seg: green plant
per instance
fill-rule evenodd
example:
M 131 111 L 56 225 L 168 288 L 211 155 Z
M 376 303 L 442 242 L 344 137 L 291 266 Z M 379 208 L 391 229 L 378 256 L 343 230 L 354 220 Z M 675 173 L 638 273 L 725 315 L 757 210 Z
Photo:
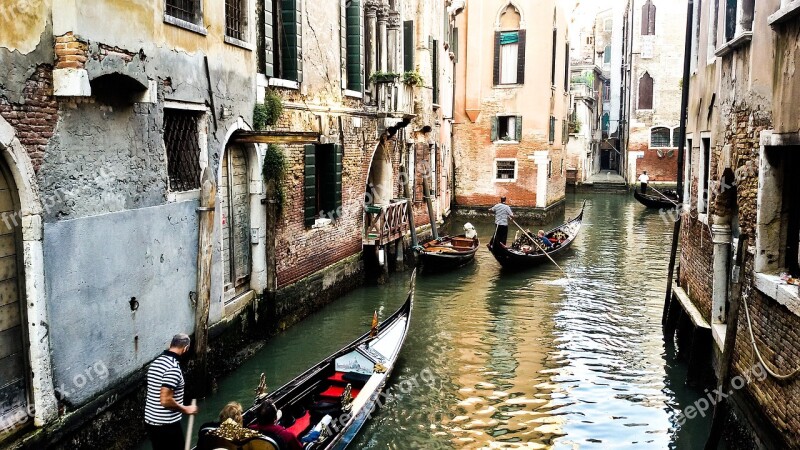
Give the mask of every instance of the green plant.
M 572 118 L 568 123 L 569 133 L 580 133 L 582 124 L 580 120 L 575 118 Z
M 275 198 L 279 215 L 282 211 L 285 201 L 284 181 L 287 165 L 285 157 L 281 148 L 274 144 L 270 144 L 267 148 L 264 159 L 262 171 L 265 183 L 269 183 L 270 181 L 274 181 L 275 193 Z
M 265 94 L 264 100 L 263 104 L 256 104 L 254 108 L 253 118 L 254 128 L 260 130 L 268 126 L 272 126 L 276 125 L 283 111 L 283 105 L 281 97 L 273 91 L 268 89 Z
M 401 74 L 393 72 L 388 72 L 376 71 L 370 75 L 370 81 L 374 83 L 379 83 L 392 82 L 396 80 Z
M 412 71 L 408 71 L 403 74 L 402 79 L 403 83 L 410 86 L 420 86 L 424 84 L 423 79 L 421 75 L 416 69 Z

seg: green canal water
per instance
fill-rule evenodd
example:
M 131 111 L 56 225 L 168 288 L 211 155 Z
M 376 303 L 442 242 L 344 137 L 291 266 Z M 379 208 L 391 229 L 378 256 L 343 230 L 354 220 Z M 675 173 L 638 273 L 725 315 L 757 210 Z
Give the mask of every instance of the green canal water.
M 570 279 L 551 264 L 520 273 L 504 273 L 484 245 L 473 264 L 451 273 L 418 277 L 411 329 L 390 383 L 390 395 L 350 447 L 358 449 L 596 448 L 699 448 L 706 440 L 710 419 L 699 417 L 680 425 L 677 414 L 705 393 L 685 386 L 685 367 L 674 359 L 672 350 L 664 341 L 660 326 L 672 227 L 655 212 L 647 211 L 630 197 L 619 195 L 568 195 L 565 217 L 572 218 L 586 199 L 584 226 L 570 250 L 558 260 Z M 201 403 L 198 423 L 213 419 L 226 402 L 235 399 L 249 406 L 260 374 L 266 372 L 269 386 L 276 388 L 370 328 L 373 309 L 385 318 L 403 302 L 410 273 L 394 275 L 389 285 L 364 287 L 342 298 L 267 343 L 263 349 L 235 373 L 219 382 L 217 393 Z M 491 219 L 471 220 L 485 245 L 494 230 Z M 453 221 L 454 232 L 461 228 L 465 220 L 456 216 Z

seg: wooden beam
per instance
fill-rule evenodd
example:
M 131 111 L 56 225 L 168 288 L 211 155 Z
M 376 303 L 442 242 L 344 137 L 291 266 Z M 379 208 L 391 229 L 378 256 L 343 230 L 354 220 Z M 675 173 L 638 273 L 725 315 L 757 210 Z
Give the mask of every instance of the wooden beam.
M 241 132 L 236 133 L 232 139 L 232 142 L 240 144 L 309 144 L 319 142 L 320 133 L 314 132 L 271 131 L 249 131 Z

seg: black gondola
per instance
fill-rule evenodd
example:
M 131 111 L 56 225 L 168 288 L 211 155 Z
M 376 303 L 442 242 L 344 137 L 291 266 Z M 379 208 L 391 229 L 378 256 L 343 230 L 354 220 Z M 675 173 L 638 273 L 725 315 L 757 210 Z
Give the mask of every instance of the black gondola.
M 271 393 L 258 395 L 253 406 L 243 413 L 243 424 L 250 425 L 256 421 L 256 410 L 268 398 L 283 412 L 279 423 L 300 438 L 306 437 L 304 450 L 322 450 L 343 449 L 350 443 L 373 412 L 398 358 L 400 351 L 408 332 L 414 295 L 414 272 L 406 301 L 399 309 L 379 325 L 375 320 L 373 329 Z M 253 442 L 223 442 L 211 433 L 202 436 L 196 450 L 205 450 L 221 448 L 248 448 L 271 449 L 269 440 L 260 437 L 252 438 Z M 263 374 L 259 392 L 266 390 Z
M 554 243 L 552 249 L 547 250 L 546 254 L 534 243 L 523 234 L 510 246 L 506 246 L 500 243 L 495 244 L 493 240 L 489 242 L 488 247 L 495 258 L 505 269 L 518 269 L 532 267 L 547 262 L 552 258 L 566 251 L 572 243 L 580 230 L 585 206 L 585 201 L 580 212 L 575 218 L 545 233 L 548 238 Z M 527 232 L 536 240 L 535 233 Z
M 468 238 L 464 235 L 457 236 L 448 236 L 437 239 L 432 239 L 422 242 L 418 248 L 418 250 L 422 272 L 429 273 L 451 270 L 465 265 L 474 260 L 475 254 L 479 248 L 480 242 L 478 238 Z
M 644 194 L 635 189 L 634 194 L 635 199 L 648 208 L 657 209 L 673 209 L 678 205 L 679 201 L 678 195 L 673 191 L 661 191 L 662 196 L 657 193 L 653 194 Z

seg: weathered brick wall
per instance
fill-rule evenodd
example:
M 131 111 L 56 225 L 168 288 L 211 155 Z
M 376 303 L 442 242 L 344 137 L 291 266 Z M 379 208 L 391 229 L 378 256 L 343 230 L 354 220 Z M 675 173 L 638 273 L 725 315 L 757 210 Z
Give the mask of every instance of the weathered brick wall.
M 651 149 L 645 144 L 639 144 L 634 147 L 628 147 L 633 152 L 644 151 L 644 158 L 636 158 L 635 176 L 632 178 L 637 178 L 643 171 L 647 171 L 651 182 L 677 182 L 677 149 L 668 148 L 660 149 Z M 661 150 L 661 156 L 657 153 Z
M 683 217 L 680 239 L 681 239 L 680 272 L 679 284 L 687 293 L 705 319 L 710 321 L 712 305 L 712 277 L 713 247 L 712 238 L 707 225 L 698 220 L 696 216 Z

